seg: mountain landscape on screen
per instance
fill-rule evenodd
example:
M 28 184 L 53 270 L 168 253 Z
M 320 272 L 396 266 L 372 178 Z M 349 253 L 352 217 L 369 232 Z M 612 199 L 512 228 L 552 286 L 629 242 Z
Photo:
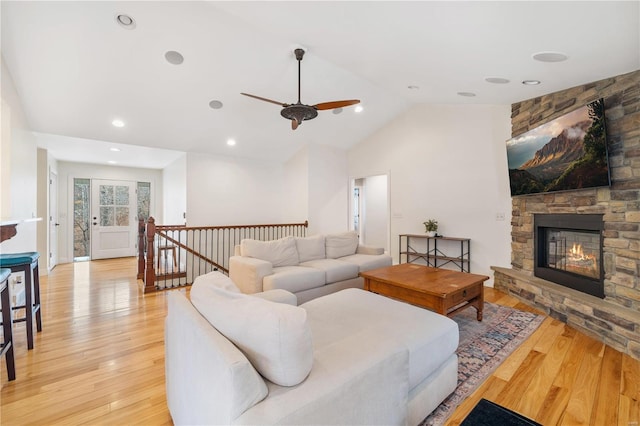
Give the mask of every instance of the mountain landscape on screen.
M 507 141 L 507 152 L 511 192 L 511 196 L 537 193 L 596 187 L 609 185 L 609 177 L 604 109 L 604 101 L 600 99 Z

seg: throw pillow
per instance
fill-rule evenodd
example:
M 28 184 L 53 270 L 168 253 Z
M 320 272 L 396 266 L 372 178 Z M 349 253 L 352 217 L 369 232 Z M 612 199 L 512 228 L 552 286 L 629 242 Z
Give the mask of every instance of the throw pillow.
M 299 307 L 270 301 L 248 295 L 227 290 L 211 280 L 195 280 L 190 293 L 192 303 L 201 314 L 222 334 L 241 350 L 260 374 L 272 382 L 282 386 L 295 386 L 306 378 L 311 370 L 313 362 L 313 352 L 311 330 L 307 320 L 307 312 Z
M 299 262 L 301 263 L 313 260 L 324 259 L 325 257 L 325 238 L 321 235 L 315 235 L 317 236 L 303 237 L 296 237 L 295 240 L 297 250 L 299 257 Z
M 217 271 L 212 271 L 212 272 L 196 277 L 193 284 L 194 285 L 201 282 L 232 292 L 237 293 L 241 293 L 241 291 L 229 277 Z
M 299 264 L 299 258 L 294 237 L 286 237 L 281 239 L 272 241 L 263 241 L 248 239 L 241 240 L 241 255 L 268 261 L 275 267 L 286 266 L 294 266 Z
M 326 252 L 326 257 L 329 258 L 334 259 L 355 254 L 358 246 L 358 234 L 354 231 L 334 234 L 329 234 L 325 236 Z

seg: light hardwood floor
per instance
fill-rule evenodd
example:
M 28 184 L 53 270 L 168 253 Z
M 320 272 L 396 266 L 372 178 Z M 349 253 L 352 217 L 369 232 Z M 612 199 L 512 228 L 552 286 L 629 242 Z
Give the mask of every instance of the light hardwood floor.
M 17 380 L 8 383 L 4 360 L 2 360 L 0 421 L 1 425 L 60 424 L 120 425 L 125 424 L 161 425 L 171 423 L 165 400 L 164 379 L 163 321 L 166 314 L 166 292 L 142 296 L 140 283 L 135 278 L 136 260 L 130 258 L 60 265 L 48 276 L 41 279 L 43 322 L 43 331 L 37 334 L 34 351 L 27 351 L 24 323 L 15 324 Z M 606 346 L 551 318 L 546 318 L 538 330 L 505 361 L 454 413 L 448 424 L 459 424 L 480 398 L 486 398 L 519 412 L 545 425 L 638 425 L 640 389 L 640 362 Z M 526 310 L 532 310 L 513 298 L 488 288 L 485 300 Z

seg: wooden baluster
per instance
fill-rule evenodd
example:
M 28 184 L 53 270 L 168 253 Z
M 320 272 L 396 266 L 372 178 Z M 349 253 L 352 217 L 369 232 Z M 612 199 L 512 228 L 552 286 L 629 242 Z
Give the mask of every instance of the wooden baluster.
M 156 234 L 155 220 L 153 217 L 149 217 L 146 228 L 147 253 L 146 260 L 145 280 L 144 293 L 156 292 L 155 282 L 154 255 L 155 249 L 154 244 L 155 232 Z
M 137 279 L 144 279 L 145 259 L 144 260 L 145 254 L 145 226 L 144 219 L 140 218 L 138 222 L 138 266 Z

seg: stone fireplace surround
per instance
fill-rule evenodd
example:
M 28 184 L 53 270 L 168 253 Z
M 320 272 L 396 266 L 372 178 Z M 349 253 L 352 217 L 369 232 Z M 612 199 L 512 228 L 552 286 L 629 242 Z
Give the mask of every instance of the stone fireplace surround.
M 635 358 L 640 359 L 640 201 L 640 70 L 517 103 L 512 105 L 512 135 L 516 136 L 567 112 L 600 98 L 604 98 L 612 182 L 612 187 L 512 197 L 512 244 L 511 268 L 493 267 L 495 288 L 508 293 L 585 333 Z M 601 299 L 539 278 L 534 276 L 534 240 L 533 214 L 560 214 L 564 213 L 579 214 L 602 214 L 604 222 L 604 245 L 603 249 L 605 298 Z

